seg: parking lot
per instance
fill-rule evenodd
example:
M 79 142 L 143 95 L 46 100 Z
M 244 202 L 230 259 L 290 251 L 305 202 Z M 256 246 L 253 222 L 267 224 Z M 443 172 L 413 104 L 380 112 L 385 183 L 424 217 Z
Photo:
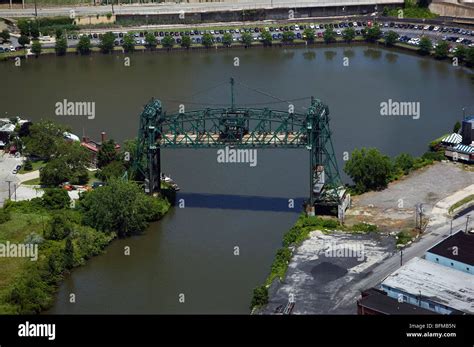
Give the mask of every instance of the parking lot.
M 314 23 L 275 25 L 248 27 L 249 26 L 207 30 L 203 28 L 195 29 L 191 28 L 183 29 L 153 29 L 141 30 L 132 29 L 128 32 L 133 33 L 135 40 L 135 45 L 140 46 L 145 45 L 145 35 L 149 32 L 156 36 L 158 46 L 164 37 L 168 36 L 173 37 L 178 45 L 182 43 L 182 37 L 189 36 L 193 44 L 201 44 L 203 35 L 207 33 L 211 34 L 215 43 L 221 43 L 225 34 L 231 34 L 233 42 L 242 42 L 242 33 L 251 33 L 253 41 L 262 41 L 262 33 L 266 31 L 270 32 L 274 41 L 282 41 L 284 32 L 293 32 L 295 39 L 305 39 L 304 30 L 308 28 L 314 30 L 315 36 L 322 39 L 325 29 L 332 28 L 337 36 L 342 36 L 344 29 L 350 27 L 354 29 L 357 36 L 362 35 L 362 30 L 372 25 L 371 20 L 361 21 L 348 21 L 335 22 L 322 24 Z M 422 35 L 427 36 L 435 43 L 442 40 L 451 42 L 451 53 L 457 44 L 473 47 L 474 43 L 474 30 L 456 27 L 388 22 L 379 22 L 383 34 L 392 29 L 400 35 L 399 41 L 417 46 Z M 105 30 L 99 30 L 95 32 L 91 31 L 87 33 L 67 33 L 68 44 L 71 48 L 77 46 L 80 36 L 87 35 L 91 40 L 92 46 L 98 46 Z M 13 51 L 19 49 L 18 41 L 14 37 L 11 43 L 0 47 L 0 51 Z M 113 31 L 116 38 L 114 44 L 118 47 L 124 43 L 123 39 L 127 31 Z M 43 43 L 43 47 L 54 47 L 54 39 Z

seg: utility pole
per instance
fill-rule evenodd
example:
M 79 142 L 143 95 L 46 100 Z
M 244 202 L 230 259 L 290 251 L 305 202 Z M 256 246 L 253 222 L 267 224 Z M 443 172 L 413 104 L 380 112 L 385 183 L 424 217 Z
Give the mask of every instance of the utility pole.
M 8 199 L 10 199 L 11 195 L 11 183 L 14 181 L 7 181 L 9 180 L 5 181 L 8 183 L 8 189 L 9 193 L 8 194 Z
M 450 229 L 450 235 L 452 235 L 452 230 L 453 218 L 451 218 Z
M 403 264 L 403 248 L 401 248 L 400 251 L 400 266 L 404 265 Z
M 467 234 L 469 222 L 470 216 L 471 215 L 467 215 L 466 218 L 466 224 L 465 231 Z
M 422 223 L 423 213 L 423 203 L 420 203 L 420 232 L 422 231 L 423 221 Z

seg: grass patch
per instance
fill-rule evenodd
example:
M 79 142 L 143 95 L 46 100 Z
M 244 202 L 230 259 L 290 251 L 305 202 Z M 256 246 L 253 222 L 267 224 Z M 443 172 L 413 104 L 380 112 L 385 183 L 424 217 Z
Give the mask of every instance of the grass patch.
M 474 200 L 474 194 L 472 194 L 468 196 L 459 201 L 452 205 L 449 209 L 449 213 L 451 213 L 456 209 Z
M 40 178 L 38 178 L 40 177 L 36 178 L 22 182 L 23 185 L 38 185 L 42 184 L 40 182 Z
M 394 17 L 398 17 L 400 9 L 401 11 L 402 9 L 404 18 L 423 18 L 428 19 L 437 18 L 438 16 L 437 14 L 433 13 L 428 9 L 430 8 L 420 7 L 415 5 L 411 5 L 404 8 L 400 8 L 392 9 L 387 12 L 388 16 Z
M 397 239 L 396 243 L 397 247 L 399 245 L 405 245 L 413 239 L 412 232 L 410 229 L 405 229 L 396 234 L 396 239 Z
M 32 166 L 32 169 L 30 170 L 25 170 L 25 165 L 23 165 L 19 172 L 19 174 L 22 174 L 38 170 L 47 164 L 43 161 L 41 160 L 39 161 L 31 162 Z

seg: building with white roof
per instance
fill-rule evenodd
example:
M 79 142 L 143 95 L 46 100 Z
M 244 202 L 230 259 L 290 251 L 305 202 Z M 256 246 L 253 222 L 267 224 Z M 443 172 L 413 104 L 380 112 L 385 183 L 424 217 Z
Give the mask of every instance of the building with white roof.
M 406 264 L 390 275 L 382 282 L 381 289 L 387 293 L 387 295 L 402 302 L 407 303 L 442 314 L 474 314 L 474 276 L 421 258 L 416 257 L 406 263 Z

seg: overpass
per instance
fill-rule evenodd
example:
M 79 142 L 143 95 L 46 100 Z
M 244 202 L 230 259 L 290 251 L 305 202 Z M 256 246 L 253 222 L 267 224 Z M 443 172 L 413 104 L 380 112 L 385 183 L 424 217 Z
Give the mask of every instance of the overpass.
M 196 2 L 192 0 L 188 2 L 171 2 L 136 4 L 126 0 L 113 0 L 114 7 L 111 0 L 105 1 L 106 5 L 96 6 L 92 4 L 84 4 L 65 6 L 56 6 L 52 7 L 39 4 L 37 10 L 37 16 L 69 16 L 73 9 L 76 17 L 102 15 L 109 13 L 117 15 L 145 15 L 168 14 L 220 12 L 251 11 L 262 9 L 267 11 L 276 10 L 294 10 L 293 15 L 298 19 L 298 10 L 311 8 L 318 12 L 318 9 L 328 9 L 335 15 L 366 14 L 380 10 L 385 6 L 402 6 L 404 1 L 400 0 L 299 0 L 292 1 L 284 0 L 231 0 L 219 2 Z M 0 17 L 22 17 L 35 16 L 34 4 L 30 3 L 23 6 L 17 4 L 11 9 L 6 8 L 0 9 Z

